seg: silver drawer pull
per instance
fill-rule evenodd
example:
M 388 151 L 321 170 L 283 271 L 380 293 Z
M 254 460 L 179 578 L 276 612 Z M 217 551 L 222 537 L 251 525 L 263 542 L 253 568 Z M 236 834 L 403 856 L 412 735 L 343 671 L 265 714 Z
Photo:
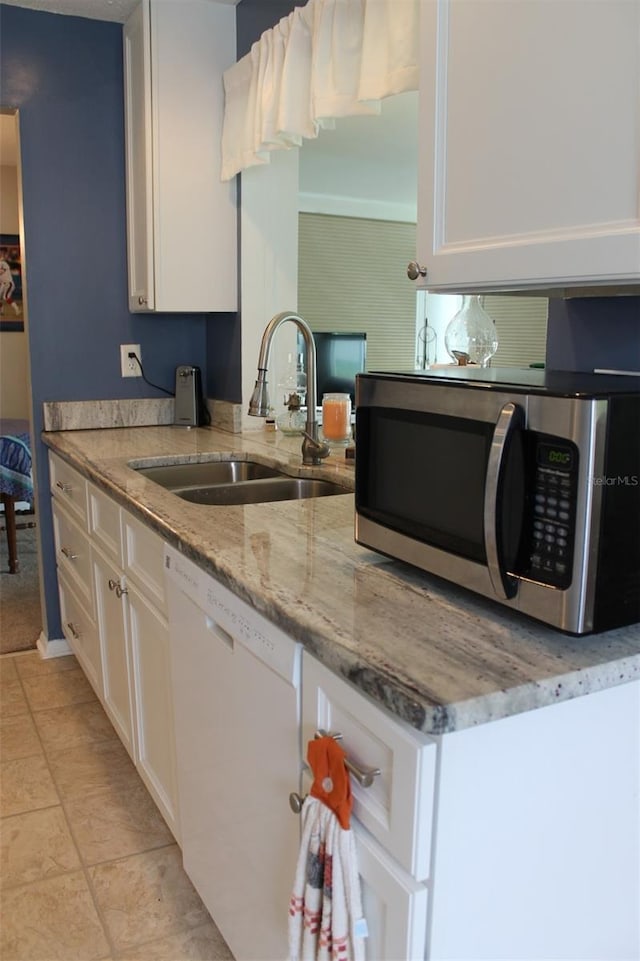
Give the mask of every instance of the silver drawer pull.
M 124 595 L 128 594 L 128 590 L 125 588 L 123 588 L 119 582 L 113 579 L 109 579 L 108 586 L 110 591 L 115 591 L 117 597 L 120 598 Z
M 72 635 L 74 639 L 80 639 L 81 635 L 76 629 L 72 622 L 67 622 L 67 627 Z
M 65 484 L 60 481 L 56 481 L 56 487 L 60 489 L 64 493 L 68 494 L 72 492 L 73 487 L 69 484 Z
M 292 792 L 289 796 L 289 805 L 293 813 L 300 815 L 305 798 L 305 797 L 300 796 L 297 792 Z
M 73 553 L 71 549 L 64 546 L 60 548 L 61 553 L 68 559 L 72 561 L 77 559 L 78 555 Z
M 366 788 L 371 786 L 374 782 L 374 778 L 381 775 L 380 769 L 376 768 L 362 768 L 345 756 L 345 765 L 349 771 L 360 785 Z M 331 737 L 335 740 L 343 740 L 343 735 L 338 732 L 327 732 L 319 728 L 315 735 L 316 738 L 327 736 Z
M 108 582 L 108 586 L 110 591 L 114 591 L 115 589 L 117 585 L 118 587 L 118 582 L 113 579 L 109 579 Z

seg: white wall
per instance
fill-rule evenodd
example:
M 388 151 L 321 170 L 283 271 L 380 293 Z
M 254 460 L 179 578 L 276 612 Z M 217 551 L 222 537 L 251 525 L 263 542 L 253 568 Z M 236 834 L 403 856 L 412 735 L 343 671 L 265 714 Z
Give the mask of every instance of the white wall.
M 28 362 L 27 332 L 0 332 L 0 417 L 29 419 Z M 16 166 L 0 165 L 0 234 L 19 234 L 18 178 Z

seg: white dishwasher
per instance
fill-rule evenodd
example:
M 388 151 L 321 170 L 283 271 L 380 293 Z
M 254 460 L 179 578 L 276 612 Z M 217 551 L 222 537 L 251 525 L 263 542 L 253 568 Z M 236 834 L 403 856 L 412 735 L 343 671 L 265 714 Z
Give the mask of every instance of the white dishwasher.
M 293 883 L 299 843 L 299 819 L 291 815 L 288 802 L 289 793 L 300 790 L 301 760 L 299 734 L 301 646 L 176 550 L 165 546 L 165 568 L 169 613 L 183 866 L 238 961 L 281 961 L 288 956 L 287 930 L 288 902 Z

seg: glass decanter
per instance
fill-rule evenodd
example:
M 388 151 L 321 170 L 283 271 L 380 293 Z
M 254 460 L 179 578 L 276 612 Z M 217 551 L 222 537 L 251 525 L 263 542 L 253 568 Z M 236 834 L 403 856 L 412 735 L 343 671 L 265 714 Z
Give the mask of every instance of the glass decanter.
M 498 348 L 498 337 L 494 321 L 484 310 L 477 295 L 465 295 L 462 299 L 462 305 L 446 327 L 445 334 L 445 345 L 449 354 L 458 365 L 473 364 L 486 367 Z

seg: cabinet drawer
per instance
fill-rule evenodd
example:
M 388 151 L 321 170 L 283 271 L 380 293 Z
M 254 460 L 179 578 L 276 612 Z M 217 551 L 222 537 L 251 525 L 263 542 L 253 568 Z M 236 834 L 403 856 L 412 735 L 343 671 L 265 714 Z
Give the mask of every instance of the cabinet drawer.
M 343 734 L 341 743 L 349 759 L 362 768 L 378 768 L 380 772 L 369 788 L 362 787 L 351 777 L 355 816 L 410 874 L 419 880 L 425 879 L 429 872 L 436 761 L 436 742 L 399 721 L 334 674 L 305 652 L 303 658 L 303 728 L 302 749 L 306 758 L 306 745 L 317 729 Z
M 126 575 L 136 582 L 148 599 L 152 601 L 158 610 L 167 614 L 164 579 L 163 542 L 158 535 L 129 513 L 123 510 L 122 515 L 123 549 L 123 567 Z
M 72 515 L 80 524 L 83 530 L 87 530 L 87 482 L 78 472 L 55 454 L 50 453 L 49 457 L 50 471 L 50 488 L 54 496 Z
M 90 545 L 88 537 L 78 525 L 57 502 L 54 497 L 52 505 L 54 536 L 58 569 L 64 571 L 75 586 L 85 606 L 92 616 L 94 611 L 91 566 Z
M 86 610 L 73 584 L 62 569 L 58 571 L 58 580 L 62 626 L 63 632 L 80 664 L 98 696 L 102 698 L 102 676 L 100 647 L 98 631 L 94 620 Z

